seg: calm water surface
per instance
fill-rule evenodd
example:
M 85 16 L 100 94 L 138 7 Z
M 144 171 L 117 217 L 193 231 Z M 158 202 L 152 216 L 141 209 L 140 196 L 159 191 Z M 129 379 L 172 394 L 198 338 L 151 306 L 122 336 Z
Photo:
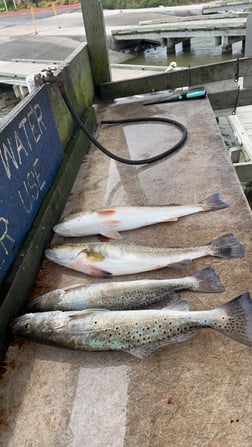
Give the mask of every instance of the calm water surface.
M 146 49 L 144 52 L 131 59 L 128 63 L 139 65 L 169 65 L 171 61 L 176 61 L 177 65 L 181 67 L 203 65 L 223 61 L 234 58 L 243 57 L 242 47 L 242 43 L 240 42 L 233 44 L 233 49 L 232 54 L 230 53 L 222 54 L 222 50 L 221 46 L 215 46 L 214 39 L 204 38 L 193 38 L 191 41 L 191 51 L 183 51 L 182 44 L 176 44 L 176 54 L 172 53 L 167 55 L 166 48 L 159 46 Z

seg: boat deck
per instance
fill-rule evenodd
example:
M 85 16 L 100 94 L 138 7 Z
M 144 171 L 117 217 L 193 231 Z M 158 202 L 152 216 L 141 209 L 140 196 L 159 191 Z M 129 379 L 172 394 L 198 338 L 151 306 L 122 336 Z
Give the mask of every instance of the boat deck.
M 7 447 L 56 447 L 116 447 L 181 446 L 247 447 L 252 444 L 252 408 L 250 398 L 252 361 L 251 349 L 209 329 L 204 329 L 192 340 L 182 344 L 163 348 L 141 361 L 123 352 L 79 352 L 35 343 L 17 338 L 12 340 L 7 353 L 1 381 L 0 402 L 1 421 L 0 444 Z M 223 234 L 232 233 L 245 248 L 246 256 L 241 259 L 227 260 L 206 257 L 194 261 L 189 269 L 184 271 L 166 268 L 152 272 L 115 279 L 182 277 L 209 266 L 214 268 L 225 287 L 225 292 L 221 294 L 182 292 L 181 296 L 189 301 L 192 309 L 200 310 L 213 308 L 252 288 L 251 274 L 252 258 L 251 246 L 252 228 L 251 212 L 225 146 L 208 98 L 201 100 L 143 107 L 141 100 L 137 100 L 115 105 L 101 105 L 97 107 L 97 120 L 149 116 L 162 116 L 181 121 L 188 128 L 188 139 L 182 148 L 168 158 L 153 165 L 129 166 L 113 161 L 92 146 L 82 164 L 63 213 L 63 216 L 89 208 L 125 205 L 150 205 L 176 203 L 184 204 L 198 202 L 216 191 L 231 205 L 228 209 L 181 218 L 178 222 L 162 224 L 124 233 L 122 242 L 159 246 L 191 246 L 205 244 Z M 162 152 L 178 140 L 179 131 L 172 126 L 144 124 L 117 126 L 99 126 L 97 134 L 100 142 L 117 154 L 130 158 L 146 158 Z M 77 283 L 87 283 L 99 281 L 44 260 L 30 299 L 47 291 Z M 53 236 L 52 244 L 70 241 L 59 236 Z M 98 240 L 96 236 L 84 240 Z

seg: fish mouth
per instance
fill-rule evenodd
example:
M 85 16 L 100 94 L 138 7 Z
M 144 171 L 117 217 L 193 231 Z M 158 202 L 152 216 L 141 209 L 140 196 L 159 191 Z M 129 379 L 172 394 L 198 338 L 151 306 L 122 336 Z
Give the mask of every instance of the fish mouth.
M 63 252 L 62 250 L 56 247 L 52 248 L 50 248 L 45 250 L 45 256 L 50 260 L 55 262 L 56 261 L 62 261 L 63 259 L 66 261 L 70 261 L 74 258 L 73 257 L 70 253 L 66 253 L 66 251 Z
M 54 261 L 54 260 L 59 258 L 60 254 L 56 251 L 58 250 L 54 248 L 50 249 L 46 249 L 45 251 L 45 255 L 49 260 Z
M 27 304 L 26 309 L 28 312 L 35 311 L 39 309 L 39 306 L 41 299 L 40 297 L 36 297 Z
M 66 225 L 64 225 L 68 222 L 62 222 L 57 224 L 53 227 L 53 231 L 58 234 L 62 236 L 68 236 L 67 231 L 65 231 L 66 229 Z

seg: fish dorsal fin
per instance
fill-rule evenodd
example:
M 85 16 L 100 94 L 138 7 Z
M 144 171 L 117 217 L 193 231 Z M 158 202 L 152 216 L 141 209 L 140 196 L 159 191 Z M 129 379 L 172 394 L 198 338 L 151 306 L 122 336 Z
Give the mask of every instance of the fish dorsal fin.
M 186 300 L 182 300 L 178 302 L 174 302 L 170 304 L 169 305 L 164 307 L 163 309 L 165 309 L 173 311 L 188 311 L 190 310 L 188 301 Z

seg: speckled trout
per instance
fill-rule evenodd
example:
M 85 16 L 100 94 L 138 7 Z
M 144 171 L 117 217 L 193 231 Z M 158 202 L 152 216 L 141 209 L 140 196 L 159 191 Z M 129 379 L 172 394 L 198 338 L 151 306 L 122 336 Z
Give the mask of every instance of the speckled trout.
M 80 285 L 74 285 L 60 289 L 53 290 L 37 297 L 30 302 L 28 307 L 28 311 L 72 310 L 81 310 L 89 308 L 98 308 L 114 310 L 139 309 L 149 306 L 164 300 L 171 300 L 174 292 L 186 289 L 197 292 L 214 293 L 219 293 L 225 291 L 218 276 L 212 268 L 206 268 L 193 275 L 180 278 L 168 279 L 144 279 L 132 281 L 127 281 L 109 282 Z
M 92 310 L 61 312 L 63 311 L 31 313 L 21 316 L 12 323 L 12 330 L 15 335 L 26 337 L 38 342 L 60 345 L 68 348 L 92 351 L 99 351 L 120 350 L 125 351 L 139 358 L 143 358 L 149 354 L 164 346 L 189 340 L 202 328 L 212 328 L 233 339 L 248 346 L 252 346 L 252 301 L 248 292 L 213 310 L 201 311 L 190 311 L 186 302 L 181 302 L 171 308 L 164 308 L 156 310 L 132 310 L 124 311 Z
M 210 211 L 226 208 L 230 205 L 222 201 L 219 194 L 216 193 L 198 203 L 186 205 L 143 206 L 123 207 L 118 207 L 106 209 L 90 210 L 73 214 L 64 218 L 61 222 L 54 226 L 53 230 L 60 235 L 70 237 L 79 237 L 98 234 L 114 239 L 119 239 L 121 236 L 119 232 L 130 230 L 163 222 L 169 222 L 176 221 L 180 217 L 201 212 Z
M 216 239 L 204 246 L 189 247 L 183 248 L 166 248 L 131 245 L 110 243 L 99 243 L 93 242 L 89 243 L 65 244 L 48 249 L 44 253 L 49 260 L 71 269 L 82 272 L 88 275 L 102 278 L 120 275 L 132 274 L 159 269 L 167 266 L 177 268 L 187 268 L 193 259 L 208 256 L 215 256 L 223 258 L 239 258 L 244 256 L 244 251 L 242 246 L 237 242 L 232 234 L 227 234 Z

